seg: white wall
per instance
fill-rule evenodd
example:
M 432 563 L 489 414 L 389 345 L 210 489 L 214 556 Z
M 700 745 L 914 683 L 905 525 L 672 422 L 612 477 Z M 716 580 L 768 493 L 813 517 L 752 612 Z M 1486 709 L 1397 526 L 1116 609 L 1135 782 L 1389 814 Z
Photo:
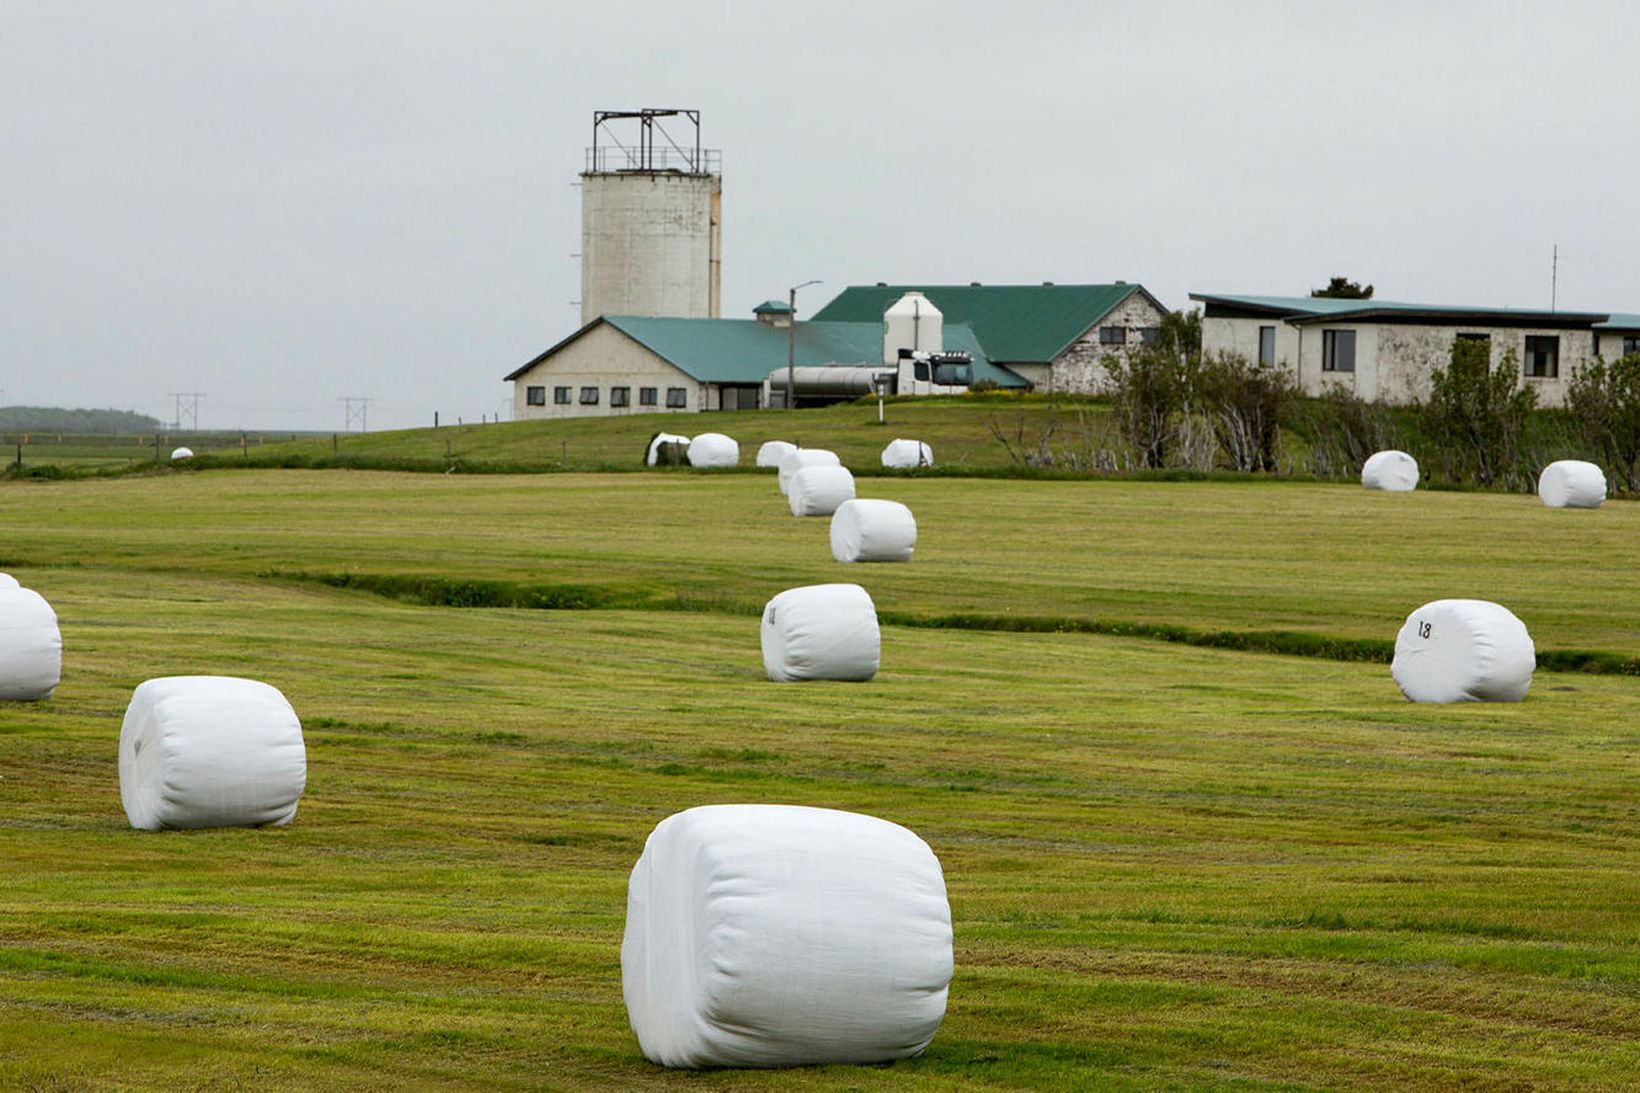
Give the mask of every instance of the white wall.
M 721 249 L 721 177 L 673 174 L 599 174 L 582 174 L 581 312 L 583 325 L 602 315 L 622 315 L 714 318 L 720 315 Z
M 1031 380 L 1038 390 L 1093 394 L 1105 389 L 1107 378 L 1102 359 L 1109 354 L 1142 344 L 1141 329 L 1159 327 L 1165 313 L 1140 292 L 1135 291 L 1054 360 L 1044 380 L 1038 380 L 1027 374 L 1026 365 L 1014 370 Z M 1126 342 L 1121 346 L 1103 344 L 1100 340 L 1100 327 L 1121 326 L 1126 327 Z
M 541 419 L 667 412 L 678 413 L 706 409 L 709 385 L 701 384 L 610 325 L 601 324 L 514 380 L 514 420 Z M 625 409 L 610 406 L 610 388 L 614 386 L 631 387 L 631 405 Z M 668 388 L 684 388 L 687 406 L 681 410 L 665 406 Z M 527 405 L 527 389 L 532 386 L 544 387 L 545 406 Z M 582 405 L 579 400 L 582 386 L 599 388 L 598 405 Z M 657 388 L 657 406 L 639 406 L 639 395 L 641 387 Z M 554 387 L 569 386 L 571 402 L 567 405 L 554 404 Z
M 1205 353 L 1234 352 L 1256 362 L 1259 326 L 1276 325 L 1276 363 L 1291 369 L 1296 362 L 1298 383 L 1306 394 L 1317 395 L 1334 386 L 1354 391 L 1361 398 L 1401 404 L 1428 397 L 1432 372 L 1449 364 L 1451 347 L 1458 333 L 1485 333 L 1490 336 L 1493 363 L 1500 363 L 1506 351 L 1513 348 L 1524 382 L 1537 390 L 1540 406 L 1558 406 L 1563 404 L 1566 384 L 1573 370 L 1592 358 L 1593 340 L 1590 330 L 1346 322 L 1305 324 L 1301 327 L 1270 319 L 1213 317 L 1203 319 L 1203 348 Z M 1526 335 L 1558 336 L 1560 349 L 1558 378 L 1524 377 Z M 1324 331 L 1330 329 L 1356 331 L 1356 373 L 1322 372 Z

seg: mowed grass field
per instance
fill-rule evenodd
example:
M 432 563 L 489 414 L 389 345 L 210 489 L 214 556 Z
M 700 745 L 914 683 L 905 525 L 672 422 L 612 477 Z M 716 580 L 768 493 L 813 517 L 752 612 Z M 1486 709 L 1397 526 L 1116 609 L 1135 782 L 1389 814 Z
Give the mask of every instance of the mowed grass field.
M 1438 595 L 1484 595 L 1516 609 L 1543 646 L 1640 653 L 1640 507 L 1550 513 L 1531 498 L 1473 494 L 1376 495 L 1336 486 L 861 479 L 861 492 L 911 503 L 922 533 L 915 562 L 899 567 L 840 567 L 828 559 L 825 521 L 790 518 L 770 478 L 692 474 L 477 478 L 267 470 L 0 486 L 0 564 L 53 601 L 63 622 L 66 669 L 54 700 L 0 707 L 0 1088 L 89 1088 L 1626 1088 L 1640 1069 L 1640 683 L 1630 677 L 1541 672 L 1521 705 L 1412 706 L 1380 665 L 1252 654 L 1098 636 L 884 627 L 883 670 L 872 684 L 777 686 L 763 679 L 754 611 L 766 594 L 799 582 L 860 580 L 886 613 L 1010 612 L 1390 638 L 1408 610 Z M 944 864 L 954 917 L 957 968 L 946 1022 L 925 1057 L 884 1067 L 678 1074 L 649 1066 L 626 1027 L 617 965 L 627 874 L 655 822 L 692 804 L 767 800 L 855 809 L 904 823 L 927 839 Z M 128 829 L 119 802 L 115 750 L 123 705 L 142 678 L 198 672 L 248 675 L 280 686 L 304 718 L 310 786 L 291 828 L 142 835 Z M 615 590 L 669 610 L 532 611 L 421 606 L 291 578 L 294 573 L 422 576 Z

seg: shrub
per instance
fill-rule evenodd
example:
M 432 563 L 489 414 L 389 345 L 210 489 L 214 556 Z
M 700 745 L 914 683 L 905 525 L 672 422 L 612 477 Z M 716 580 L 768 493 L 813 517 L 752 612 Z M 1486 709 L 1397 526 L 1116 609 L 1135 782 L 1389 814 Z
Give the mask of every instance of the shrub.
M 1537 398 L 1534 389 L 1518 386 L 1518 364 L 1513 349 L 1506 351 L 1495 370 L 1490 367 L 1490 346 L 1488 342 L 1459 339 L 1453 342 L 1449 367 L 1433 371 L 1430 400 L 1423 408 L 1423 424 L 1433 439 L 1447 446 L 1455 459 L 1455 472 L 1459 478 L 1470 477 L 1484 486 L 1509 478 L 1514 473 L 1519 439 Z
M 1379 451 L 1406 448 L 1408 443 L 1391 410 L 1381 402 L 1365 400 L 1349 389 L 1333 385 L 1323 395 L 1307 401 L 1299 427 L 1307 438 L 1315 471 L 1319 475 L 1353 474 L 1372 455 Z
M 1202 407 L 1209 420 L 1218 446 L 1232 469 L 1240 471 L 1275 471 L 1282 428 L 1291 418 L 1300 398 L 1296 383 L 1285 369 L 1256 366 L 1239 354 L 1219 354 L 1202 362 L 1199 372 L 1199 391 Z
M 1631 353 L 1609 364 L 1599 359 L 1577 370 L 1570 378 L 1567 393 L 1567 410 L 1575 436 L 1589 450 L 1603 459 L 1628 492 L 1634 492 L 1637 487 L 1637 464 L 1640 460 L 1640 353 Z

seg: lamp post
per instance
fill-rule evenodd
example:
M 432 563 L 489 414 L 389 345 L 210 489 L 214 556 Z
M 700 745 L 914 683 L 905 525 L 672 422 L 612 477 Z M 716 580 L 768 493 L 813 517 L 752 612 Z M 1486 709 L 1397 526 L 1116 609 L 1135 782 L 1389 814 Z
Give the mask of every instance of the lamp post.
M 788 369 L 786 393 L 787 410 L 795 409 L 795 360 L 796 294 L 799 289 L 821 283 L 817 278 L 794 286 L 789 291 L 788 344 Z

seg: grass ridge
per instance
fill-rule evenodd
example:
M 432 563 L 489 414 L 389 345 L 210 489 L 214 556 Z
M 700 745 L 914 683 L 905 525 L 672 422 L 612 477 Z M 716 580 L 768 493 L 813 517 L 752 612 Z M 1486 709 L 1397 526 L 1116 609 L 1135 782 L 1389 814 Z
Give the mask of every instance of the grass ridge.
M 760 615 L 763 605 L 751 601 L 646 588 L 558 584 L 529 584 L 503 580 L 453 578 L 396 574 L 294 572 L 273 570 L 258 575 L 264 578 L 360 591 L 424 606 L 548 610 L 651 610 L 753 616 Z M 1348 662 L 1391 663 L 1395 642 L 1385 639 L 1342 637 L 1295 630 L 1206 630 L 1173 624 L 1039 615 L 1004 615 L 969 612 L 931 614 L 879 609 L 880 623 L 911 628 L 1024 633 L 1073 633 L 1145 639 L 1197 647 Z M 1537 667 L 1548 671 L 1608 675 L 1640 675 L 1640 657 L 1595 650 L 1537 650 Z

